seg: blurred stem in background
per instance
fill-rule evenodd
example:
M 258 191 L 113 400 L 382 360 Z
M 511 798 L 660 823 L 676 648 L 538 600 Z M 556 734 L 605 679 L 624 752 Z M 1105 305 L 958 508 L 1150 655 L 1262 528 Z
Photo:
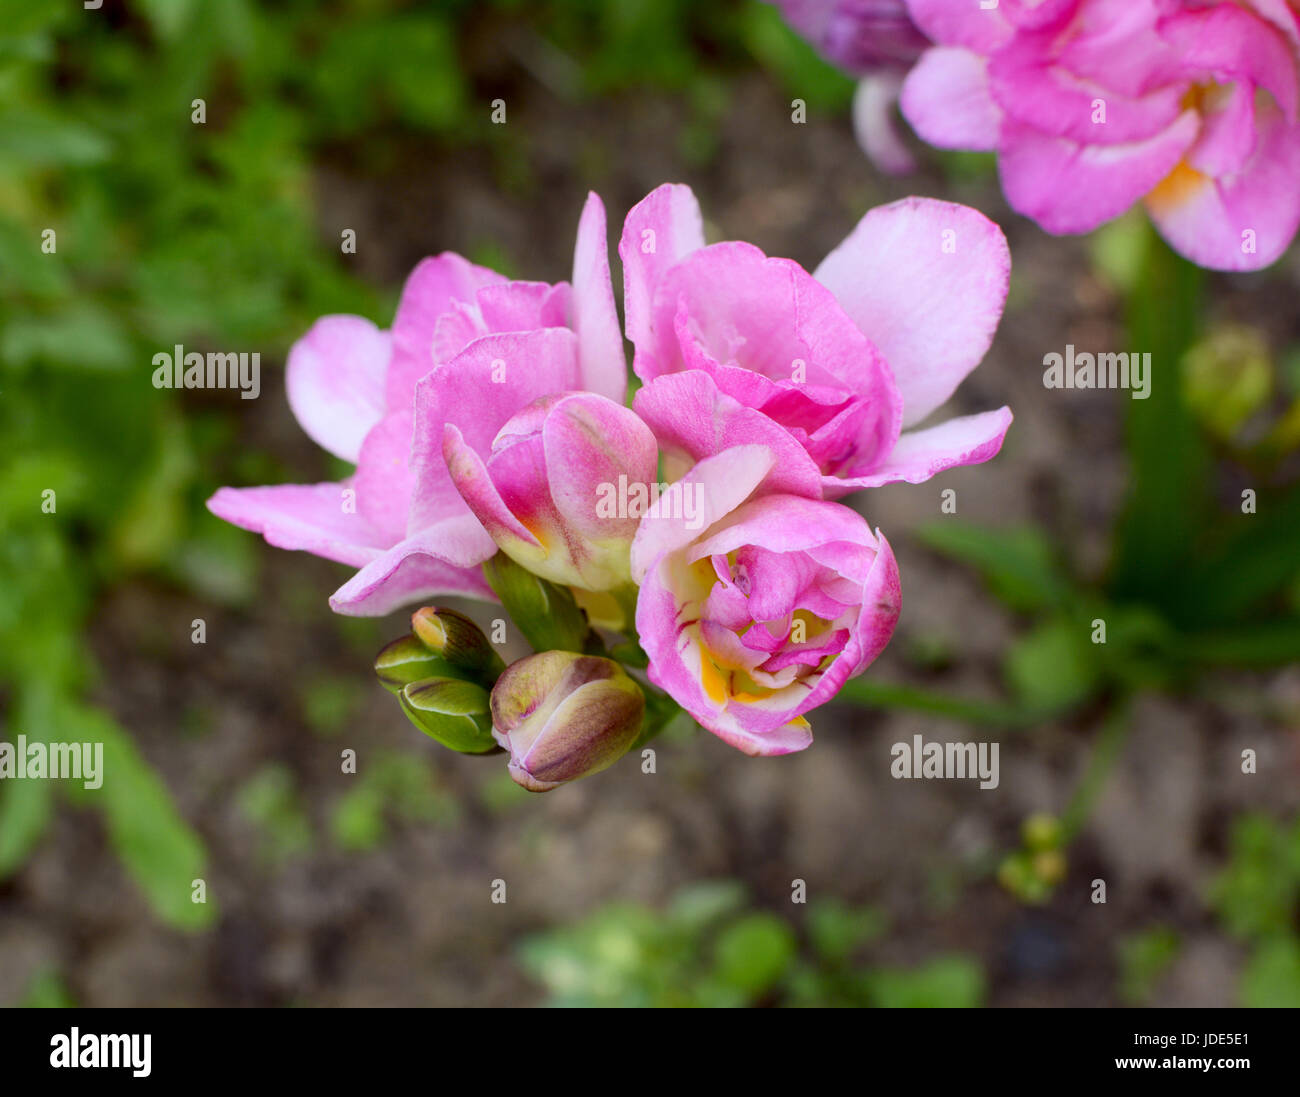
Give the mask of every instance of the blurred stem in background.
M 1100 728 L 1087 769 L 1049 840 L 1029 839 L 1004 865 L 1003 881 L 1024 898 L 1041 902 L 1063 874 L 1062 848 L 1078 835 L 1125 744 L 1131 704 L 1142 691 L 1205 692 L 1208 672 L 1231 667 L 1274 667 L 1300 661 L 1300 599 L 1294 597 L 1300 566 L 1300 487 L 1276 472 L 1278 427 L 1264 437 L 1272 463 L 1241 461 L 1255 476 L 1248 489 L 1223 490 L 1207 430 L 1232 433 L 1260 403 L 1269 386 L 1219 349 L 1197 343 L 1205 312 L 1205 272 L 1173 254 L 1141 217 L 1111 225 L 1097 246 L 1127 299 L 1128 354 L 1151 354 L 1150 398 L 1118 397 L 1125 408 L 1128 491 L 1113 537 L 1110 572 L 1098 582 L 1082 576 L 1047 534 L 1032 527 L 988 529 L 952 520 L 934 522 L 918 531 L 925 545 L 977 571 L 997 599 L 1029 625 L 1004 656 L 1003 669 L 1010 695 L 1006 701 L 957 697 L 925 686 L 860 679 L 847 685 L 842 696 L 868 707 L 917 711 L 979 727 L 1029 730 L 1051 721 L 1080 720 Z M 1230 416 L 1224 411 L 1224 392 L 1236 397 Z M 1271 367 L 1257 357 L 1252 370 Z

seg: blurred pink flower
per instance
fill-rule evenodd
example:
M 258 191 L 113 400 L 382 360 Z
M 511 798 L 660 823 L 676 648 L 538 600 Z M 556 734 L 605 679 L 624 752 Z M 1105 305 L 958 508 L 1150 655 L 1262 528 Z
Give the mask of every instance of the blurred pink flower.
M 626 390 L 626 363 L 610 279 L 604 207 L 595 194 L 589 195 L 578 229 L 572 285 L 512 281 L 449 252 L 420 262 L 405 284 L 391 333 L 353 316 L 325 316 L 290 350 L 286 382 L 290 404 L 305 432 L 330 453 L 357 466 L 353 476 L 339 483 L 220 489 L 207 503 L 214 515 L 261 534 L 276 547 L 307 551 L 360 569 L 329 600 L 336 613 L 378 616 L 406 603 L 451 594 L 492 597 L 478 567 L 497 547 L 454 487 L 442 455 L 443 423 L 455 422 L 469 446 L 486 455 L 498 431 L 516 413 L 540 397 L 567 390 L 586 389 L 622 403 Z
M 728 743 L 751 755 L 778 755 L 805 749 L 813 739 L 805 714 L 833 697 L 848 679 L 864 670 L 890 641 L 902 602 L 897 566 L 887 541 L 853 510 L 839 504 L 777 492 L 780 454 L 763 445 L 738 445 L 703 460 L 665 494 L 643 520 L 632 548 L 633 575 L 640 584 L 636 621 L 642 647 L 649 658 L 649 677 L 702 725 Z M 692 495 L 703 505 L 697 511 L 681 503 Z
M 657 435 L 671 479 L 695 462 L 739 443 L 763 443 L 778 453 L 781 490 L 827 498 L 896 481 L 921 482 L 950 467 L 987 461 L 998 452 L 1013 416 L 1007 407 L 910 431 L 942 404 L 985 355 L 999 320 L 1008 286 L 1010 258 L 1001 230 L 978 212 L 952 203 L 912 198 L 870 211 L 811 275 L 792 260 L 769 258 L 746 242 L 704 245 L 699 207 L 688 186 L 664 184 L 628 213 L 621 240 L 627 333 L 635 346 L 634 371 L 644 382 L 633 407 Z
M 912 19 L 936 42 L 907 77 L 902 92 L 902 110 L 920 136 L 940 147 L 998 151 L 1003 188 L 1012 207 L 1057 234 L 1086 232 L 1121 214 L 1140 199 L 1170 245 L 1200 266 L 1231 270 L 1259 269 L 1281 256 L 1300 224 L 1300 127 L 1297 116 L 1300 75 L 1300 10 L 1286 0 L 1008 0 L 989 8 L 946 0 L 908 0 Z
M 891 174 L 905 174 L 916 169 L 916 163 L 899 134 L 894 115 L 903 76 L 930 43 L 908 16 L 905 0 L 770 0 L 783 14 L 788 23 L 834 64 L 861 80 L 853 101 L 854 128 L 863 150 L 881 170 Z

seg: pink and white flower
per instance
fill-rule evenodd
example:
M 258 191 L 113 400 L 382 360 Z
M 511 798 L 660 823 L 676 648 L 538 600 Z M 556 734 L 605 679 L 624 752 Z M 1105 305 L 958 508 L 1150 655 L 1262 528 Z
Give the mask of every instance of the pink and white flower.
M 703 522 L 687 522 L 666 496 L 643 519 L 632 549 L 633 575 L 640 584 L 635 623 L 649 661 L 649 677 L 707 729 L 749 755 L 778 755 L 805 749 L 813 739 L 805 714 L 835 696 L 845 681 L 863 671 L 889 642 L 901 608 L 899 571 L 887 541 L 848 506 L 778 491 L 780 454 L 762 445 L 736 445 L 698 463 L 673 490 L 698 490 L 704 502 Z
M 1054 234 L 1084 233 L 1123 213 L 1140 199 L 1171 246 L 1202 267 L 1250 271 L 1269 265 L 1284 252 L 1300 225 L 1300 9 L 1293 0 L 1010 0 L 991 6 L 943 0 L 908 0 L 912 19 L 935 43 L 903 83 L 901 109 L 921 137 L 939 147 L 998 151 L 1002 186 L 1012 207 Z
M 672 474 L 738 443 L 761 442 L 782 455 L 781 475 L 826 498 L 892 482 L 921 482 L 950 467 L 986 461 L 997 454 L 1013 417 L 1007 407 L 911 430 L 943 404 L 987 351 L 1002 312 L 1011 264 L 1005 238 L 996 225 L 967 206 L 914 197 L 870 211 L 811 275 L 792 260 L 768 257 L 747 242 L 704 243 L 699 207 L 688 186 L 667 184 L 656 189 L 627 215 L 619 250 L 624 264 L 626 328 L 635 347 L 634 370 L 645 383 L 633 405 L 659 439 Z
M 292 348 L 286 370 L 290 405 L 306 433 L 331 453 L 357 466 L 353 475 L 340 483 L 220 489 L 207 504 L 218 517 L 257 532 L 278 547 L 307 551 L 360 569 L 329 600 L 336 613 L 378 616 L 409 602 L 451 594 L 492 597 L 478 567 L 497 547 L 454 486 L 442 455 L 443 425 L 455 421 L 466 443 L 485 455 L 505 422 L 538 398 L 569 390 L 587 390 L 621 403 L 626 393 L 626 363 L 610 279 L 604 208 L 595 194 L 589 195 L 578 229 L 572 284 L 512 281 L 449 252 L 420 262 L 405 284 L 391 333 L 359 317 L 325 316 Z

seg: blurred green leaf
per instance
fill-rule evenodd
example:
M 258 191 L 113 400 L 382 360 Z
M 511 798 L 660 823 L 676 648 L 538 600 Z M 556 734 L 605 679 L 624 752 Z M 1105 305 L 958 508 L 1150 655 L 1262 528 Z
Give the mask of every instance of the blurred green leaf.
M 100 711 L 83 707 L 68 727 L 77 727 L 88 741 L 103 741 L 103 787 L 85 795 L 98 798 L 106 819 L 111 844 L 159 917 L 174 928 L 197 931 L 213 924 L 217 914 L 216 898 L 209 889 L 206 903 L 192 902 L 193 881 L 204 878 L 207 854 L 199 837 L 177 811 L 166 786 L 136 749 L 127 733 Z
M 27 366 L 37 362 L 65 368 L 96 370 L 123 370 L 130 364 L 132 356 L 131 346 L 119 321 L 111 313 L 93 303 L 80 303 L 51 316 L 17 318 L 7 327 L 0 339 L 0 354 L 12 366 Z
M 1166 926 L 1158 926 L 1122 939 L 1117 947 L 1120 972 L 1119 995 L 1128 1005 L 1143 1005 L 1148 1002 L 1158 982 L 1176 959 L 1181 948 L 1181 939 L 1176 931 Z
M 864 945 L 881 937 L 887 929 L 887 919 L 883 913 L 873 908 L 853 908 L 835 899 L 826 899 L 809 905 L 807 928 L 813 947 L 821 958 L 833 964 L 841 964 L 847 961 L 855 951 Z
M 1241 977 L 1240 990 L 1241 1005 L 1254 1008 L 1300 1008 L 1300 940 L 1293 935 L 1269 938 L 1254 950 Z
M 1005 669 L 1009 685 L 1016 696 L 1029 708 L 1046 712 L 1060 712 L 1075 706 L 1088 699 L 1100 684 L 1100 662 L 1090 641 L 1089 621 L 1055 618 L 1037 626 L 1013 643 L 1006 656 Z
M 299 796 L 294 776 L 287 766 L 279 763 L 271 763 L 261 768 L 246 781 L 237 792 L 236 801 L 243 816 L 258 827 L 260 834 L 260 854 L 269 863 L 278 864 L 309 852 L 313 843 L 311 823 Z
M 884 969 L 870 973 L 868 980 L 876 1004 L 885 1008 L 975 1008 L 982 1004 L 986 990 L 983 972 L 974 959 L 957 955 L 938 958 L 912 970 Z
M 135 4 L 139 7 L 161 38 L 166 41 L 174 40 L 183 32 L 200 6 L 200 0 L 135 0 Z
M 19 109 L 0 116 L 0 162 L 11 168 L 46 168 L 97 163 L 109 155 L 111 146 L 104 136 L 89 126 L 45 112 Z
M 1179 650 L 1188 659 L 1216 666 L 1280 666 L 1300 662 L 1300 620 L 1292 619 L 1272 622 L 1266 621 L 1251 625 L 1189 633 L 1182 637 Z
M 827 112 L 848 113 L 857 81 L 819 56 L 815 49 L 786 23 L 775 5 L 751 5 L 748 18 L 742 23 L 745 44 L 756 59 L 779 78 L 788 97 L 803 99 L 811 110 Z
M 1056 560 L 1052 547 L 1043 533 L 1031 527 L 1014 527 L 1002 529 L 983 528 L 969 523 L 949 520 L 931 522 L 917 529 L 917 537 L 934 551 L 976 570 L 988 584 L 992 593 L 1011 608 L 1021 612 L 1031 612 L 1060 604 L 1068 592 L 1068 584 Z
M 19 1004 L 22 1008 L 72 1008 L 77 1005 L 63 980 L 55 970 L 43 969 L 33 976 Z
M 689 934 L 701 933 L 722 918 L 743 908 L 747 898 L 744 886 L 737 881 L 721 880 L 702 883 L 684 888 L 675 895 L 667 911 L 668 920 L 676 929 Z
M 773 989 L 786 972 L 798 949 L 794 932 L 786 922 L 771 914 L 757 913 L 746 917 L 723 930 L 715 944 L 715 975 L 720 982 L 752 998 L 760 997 Z
M 1211 900 L 1229 933 L 1244 939 L 1271 937 L 1286 932 L 1293 927 L 1300 884 L 1300 821 L 1294 824 L 1290 834 L 1266 815 L 1252 813 L 1240 816 L 1233 823 L 1230 838 L 1230 861 L 1211 887 Z
M 45 832 L 53 815 L 53 791 L 50 782 L 35 780 L 5 781 L 0 788 L 0 880 L 6 878 L 22 865 Z
M 1218 544 L 1195 563 L 1189 574 L 1189 603 L 1185 615 L 1189 623 L 1216 625 L 1240 620 L 1293 579 L 1300 567 L 1297 545 L 1300 541 L 1300 485 L 1279 496 L 1264 491 L 1258 498 L 1256 514 L 1241 513 L 1240 507 L 1232 509 L 1217 525 L 1222 536 Z M 1249 623 L 1256 624 L 1260 616 L 1256 612 Z

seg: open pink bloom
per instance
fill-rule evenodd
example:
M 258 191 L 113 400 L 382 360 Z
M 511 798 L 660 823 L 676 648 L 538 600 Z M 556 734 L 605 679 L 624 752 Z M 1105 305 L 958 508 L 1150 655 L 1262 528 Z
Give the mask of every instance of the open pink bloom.
M 912 18 L 936 42 L 905 80 L 902 111 L 922 137 L 937 147 L 997 150 L 1003 188 L 1012 207 L 1057 234 L 1086 232 L 1122 213 L 1140 199 L 1170 245 L 1201 266 L 1231 270 L 1259 269 L 1280 257 L 1300 226 L 1300 12 L 1293 0 L 1010 0 L 990 8 L 947 0 L 908 0 Z
M 452 484 L 441 451 L 444 423 L 455 422 L 466 439 L 486 453 L 498 431 L 518 411 L 544 395 L 576 389 L 590 390 L 622 403 L 626 388 L 626 366 L 609 272 L 604 208 L 595 194 L 589 195 L 578 229 L 572 285 L 512 281 L 449 252 L 422 261 L 407 279 L 391 334 L 351 315 L 324 317 L 291 349 L 286 372 L 290 406 L 306 432 L 332 454 L 357 464 L 355 473 L 344 482 L 218 490 L 207 505 L 220 518 L 260 533 L 277 547 L 307 551 L 360 569 L 330 599 L 333 610 L 344 614 L 380 616 L 406 603 L 451 594 L 492 597 L 477 567 L 497 548 Z
M 631 583 L 629 551 L 641 513 L 628 505 L 621 486 L 656 483 L 658 452 L 654 435 L 631 410 L 602 396 L 590 393 L 565 393 L 541 398 L 513 416 L 493 439 L 487 459 L 468 444 L 456 424 L 446 423 L 442 449 L 452 480 L 469 507 L 499 547 L 523 567 L 551 581 L 592 591 L 608 591 Z
M 770 0 L 781 11 L 787 22 L 834 64 L 861 80 L 853 100 L 854 130 L 863 149 L 880 170 L 892 174 L 904 174 L 916 169 L 916 162 L 898 134 L 894 116 L 903 76 L 930 43 L 908 16 L 905 0 Z
M 704 245 L 699 207 L 688 186 L 668 184 L 657 188 L 628 214 L 621 239 L 627 332 L 635 347 L 634 370 L 645 383 L 633 406 L 658 437 L 670 471 L 679 474 L 696 461 L 739 443 L 760 442 L 781 453 L 781 476 L 805 486 L 786 489 L 834 498 L 853 490 L 900 481 L 918 483 L 949 467 L 984 462 L 998 453 L 1012 417 L 1008 408 L 948 420 L 923 429 L 906 431 L 943 404 L 986 353 L 999 320 L 1008 287 L 1010 257 L 999 228 L 972 208 L 914 197 L 868 212 L 844 241 L 810 274 L 792 260 L 771 258 L 745 242 Z
M 781 456 L 763 445 L 740 445 L 703 460 L 663 495 L 642 521 L 632 551 L 633 575 L 641 583 L 635 620 L 649 663 L 649 677 L 708 730 L 749 755 L 778 755 L 810 746 L 812 734 L 804 714 L 832 698 L 847 680 L 864 670 L 888 643 L 899 615 L 901 596 L 897 566 L 887 541 L 853 510 L 836 503 L 771 491 Z

